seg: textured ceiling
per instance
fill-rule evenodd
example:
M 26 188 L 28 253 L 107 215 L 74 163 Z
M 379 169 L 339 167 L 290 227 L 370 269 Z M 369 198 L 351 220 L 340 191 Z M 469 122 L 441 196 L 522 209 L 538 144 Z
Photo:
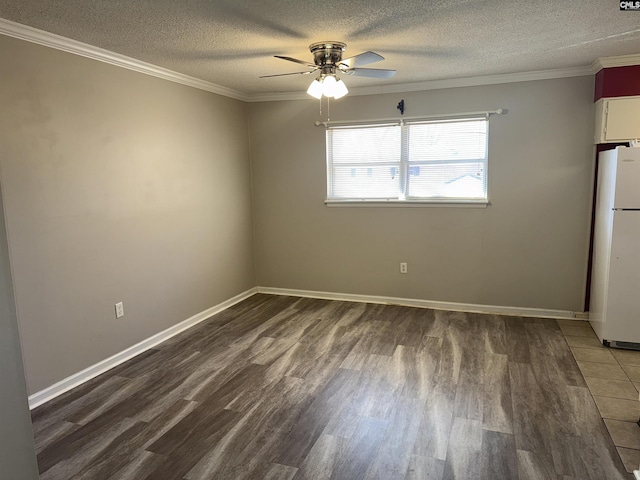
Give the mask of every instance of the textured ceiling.
M 377 0 L 266 0 L 262 1 L 230 0 L 0 0 L 0 17 L 128 56 L 250 95 L 299 91 L 307 88 L 310 76 L 299 76 L 259 79 L 260 75 L 300 71 L 299 65 L 272 58 L 276 54 L 311 60 L 308 44 L 325 40 L 347 42 L 347 57 L 370 49 L 384 56 L 386 60 L 368 67 L 397 69 L 398 73 L 390 80 L 349 77 L 345 80 L 349 87 L 399 84 L 485 75 L 588 66 L 597 58 L 640 53 L 640 12 L 619 12 L 619 2 L 610 0 L 551 1 L 519 0 L 506 1 L 438 0 L 387 1 Z

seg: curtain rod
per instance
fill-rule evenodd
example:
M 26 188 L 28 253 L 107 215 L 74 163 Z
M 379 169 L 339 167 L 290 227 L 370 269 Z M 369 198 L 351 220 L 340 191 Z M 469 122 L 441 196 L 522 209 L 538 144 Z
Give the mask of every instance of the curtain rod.
M 372 119 L 358 120 L 330 121 L 315 121 L 313 125 L 318 126 L 322 125 L 326 127 L 333 125 L 342 125 L 384 122 L 397 122 L 401 123 L 407 120 L 422 120 L 435 119 L 458 118 L 462 118 L 480 115 L 485 115 L 485 116 L 506 114 L 508 110 L 503 108 L 491 111 L 468 112 L 453 114 L 429 115 L 423 116 L 401 117 L 393 117 Z

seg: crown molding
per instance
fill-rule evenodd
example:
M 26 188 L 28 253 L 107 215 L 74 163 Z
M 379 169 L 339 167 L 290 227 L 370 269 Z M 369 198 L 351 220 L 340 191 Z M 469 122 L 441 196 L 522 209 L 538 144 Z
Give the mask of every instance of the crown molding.
M 247 95 L 244 93 L 157 66 L 129 57 L 38 29 L 0 18 L 0 34 L 16 38 L 56 49 L 106 63 L 173 82 L 185 85 L 242 101 L 247 101 Z
M 593 75 L 591 66 L 569 68 L 491 75 L 458 78 L 411 83 L 386 85 L 371 87 L 362 87 L 349 89 L 349 96 L 413 92 L 418 91 L 477 86 L 521 82 Z M 305 92 L 283 92 L 281 93 L 253 94 L 248 95 L 247 102 L 256 102 L 309 99 Z
M 0 18 L 0 34 L 20 39 L 124 68 L 166 80 L 246 102 L 305 100 L 310 98 L 304 91 L 257 94 L 248 94 L 157 66 L 126 56 L 28 26 Z M 640 64 L 640 55 L 628 55 L 619 57 L 609 57 L 596 60 L 590 67 L 582 67 L 480 76 L 437 80 L 421 82 L 364 87 L 350 89 L 349 95 L 371 95 L 476 86 L 520 82 L 592 75 L 597 65 L 616 66 Z
M 591 69 L 594 74 L 598 72 L 604 68 L 608 68 L 640 65 L 640 54 L 630 54 L 632 55 L 627 55 L 608 57 L 604 57 L 596 59 L 592 64 Z

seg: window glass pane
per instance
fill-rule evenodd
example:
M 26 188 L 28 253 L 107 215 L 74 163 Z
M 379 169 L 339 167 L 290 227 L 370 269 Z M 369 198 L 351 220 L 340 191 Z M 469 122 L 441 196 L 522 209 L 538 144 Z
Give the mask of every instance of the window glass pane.
M 399 162 L 401 153 L 400 147 L 401 141 L 401 132 L 399 126 L 375 126 L 377 127 L 354 128 L 339 128 L 330 130 L 332 150 L 330 153 L 334 164 L 349 163 Z
M 473 163 L 434 163 L 414 165 L 409 166 L 408 197 L 470 198 L 475 199 L 481 199 L 486 197 L 486 179 L 484 162 L 475 162 Z
M 487 141 L 488 119 L 484 118 L 417 121 L 403 125 L 357 125 L 331 128 L 327 130 L 327 188 L 329 199 L 375 200 L 380 199 L 411 200 L 445 199 L 462 200 L 487 200 Z
M 370 199 L 383 198 L 398 198 L 400 193 L 399 168 L 396 166 L 373 164 L 358 166 L 335 166 L 333 172 L 333 198 L 366 198 Z
M 470 121 L 457 121 L 434 123 L 411 124 L 408 128 L 409 142 L 409 162 L 437 160 L 461 160 L 484 159 L 486 154 L 487 121 L 483 119 Z

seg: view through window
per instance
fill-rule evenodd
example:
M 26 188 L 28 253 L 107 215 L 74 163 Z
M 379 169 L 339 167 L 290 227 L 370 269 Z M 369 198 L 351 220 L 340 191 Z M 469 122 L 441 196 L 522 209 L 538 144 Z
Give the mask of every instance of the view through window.
M 327 181 L 328 201 L 362 201 L 435 202 L 439 201 L 454 202 L 487 202 L 487 147 L 488 121 L 486 117 L 449 120 L 430 120 L 388 124 L 330 126 L 327 130 Z

